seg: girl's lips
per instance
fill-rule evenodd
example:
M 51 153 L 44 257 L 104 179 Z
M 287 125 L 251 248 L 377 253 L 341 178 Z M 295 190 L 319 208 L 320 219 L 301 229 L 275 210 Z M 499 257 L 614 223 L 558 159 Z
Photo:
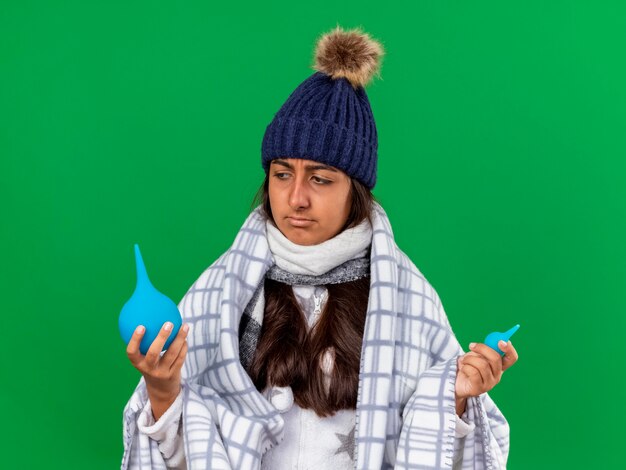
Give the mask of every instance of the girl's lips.
M 308 226 L 312 224 L 313 222 L 312 220 L 304 219 L 296 219 L 288 216 L 288 220 L 293 226 L 302 227 Z

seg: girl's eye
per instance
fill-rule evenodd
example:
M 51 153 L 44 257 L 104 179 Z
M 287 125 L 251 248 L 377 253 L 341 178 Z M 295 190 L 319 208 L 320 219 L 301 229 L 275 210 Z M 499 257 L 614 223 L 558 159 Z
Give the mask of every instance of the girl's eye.
M 314 176 L 314 179 L 318 180 L 320 183 L 321 184 L 329 184 L 330 182 L 330 181 L 322 179 L 316 176 Z
M 329 184 L 331 182 L 330 181 L 323 179 L 317 176 L 314 176 L 313 179 L 316 180 L 317 180 L 318 184 L 323 185 Z M 284 175 L 290 175 L 287 173 L 276 173 L 274 176 L 281 180 L 286 179 L 281 177 Z

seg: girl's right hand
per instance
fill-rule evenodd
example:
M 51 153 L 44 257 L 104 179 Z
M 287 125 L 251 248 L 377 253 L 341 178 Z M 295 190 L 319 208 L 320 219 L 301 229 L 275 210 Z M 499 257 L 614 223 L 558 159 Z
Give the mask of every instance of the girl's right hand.
M 148 392 L 152 399 L 166 400 L 175 398 L 180 391 L 181 377 L 181 369 L 185 359 L 188 347 L 186 341 L 189 325 L 184 323 L 165 353 L 161 355 L 162 349 L 171 332 L 172 322 L 166 322 L 148 350 L 145 356 L 140 353 L 139 346 L 145 332 L 145 328 L 141 324 L 134 332 L 127 346 L 126 352 L 132 364 L 144 376 Z

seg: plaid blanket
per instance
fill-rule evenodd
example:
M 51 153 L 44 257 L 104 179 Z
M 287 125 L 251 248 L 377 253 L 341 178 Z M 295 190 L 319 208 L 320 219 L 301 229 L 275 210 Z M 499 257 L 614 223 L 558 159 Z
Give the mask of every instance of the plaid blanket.
M 476 425 L 475 430 L 461 440 L 455 437 L 455 403 L 454 396 L 457 356 L 465 354 L 453 333 L 440 299 L 435 290 L 395 242 L 390 222 L 381 205 L 374 203 L 370 271 L 370 292 L 361 355 L 356 415 L 355 446 L 355 469 L 452 469 L 455 450 L 462 455 L 462 469 L 505 469 L 509 446 L 509 425 L 487 393 L 468 399 L 464 417 Z M 283 440 L 284 422 L 278 411 L 256 389 L 240 362 L 238 331 L 243 312 L 274 262 L 266 237 L 265 221 L 258 206 L 246 219 L 230 248 L 200 275 L 178 304 L 184 321 L 190 323 L 187 358 L 182 370 L 184 447 L 188 468 L 193 470 L 222 469 L 259 469 L 262 453 Z M 156 442 L 137 430 L 136 419 L 148 399 L 143 376 L 123 410 L 123 469 L 165 469 L 166 465 Z

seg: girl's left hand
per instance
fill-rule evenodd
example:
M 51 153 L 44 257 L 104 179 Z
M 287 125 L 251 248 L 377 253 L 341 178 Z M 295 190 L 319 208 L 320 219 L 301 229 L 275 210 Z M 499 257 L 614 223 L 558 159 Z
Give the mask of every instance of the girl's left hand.
M 500 341 L 498 347 L 506 354 L 502 356 L 495 350 L 483 343 L 475 343 L 473 347 L 470 346 L 471 351 L 460 357 L 457 362 L 457 372 L 455 392 L 457 399 L 461 399 L 482 394 L 491 390 L 494 386 L 500 382 L 503 371 L 507 369 L 515 363 L 518 359 L 518 355 L 510 340 L 506 343 Z

